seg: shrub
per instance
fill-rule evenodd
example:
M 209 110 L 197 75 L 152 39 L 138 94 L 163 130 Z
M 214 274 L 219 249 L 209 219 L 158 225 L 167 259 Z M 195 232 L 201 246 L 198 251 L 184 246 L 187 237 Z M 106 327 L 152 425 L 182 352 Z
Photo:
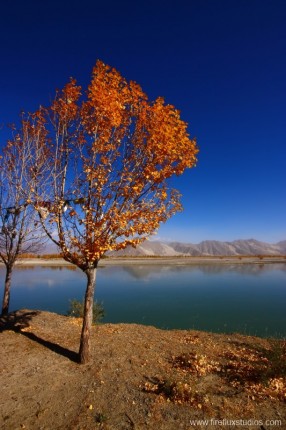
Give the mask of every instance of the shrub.
M 67 315 L 68 316 L 79 318 L 83 318 L 84 314 L 84 302 L 73 299 L 74 300 L 70 300 L 70 305 L 68 310 Z M 104 317 L 105 313 L 103 306 L 103 304 L 96 301 L 95 301 L 93 305 L 93 323 L 99 322 L 103 317 Z

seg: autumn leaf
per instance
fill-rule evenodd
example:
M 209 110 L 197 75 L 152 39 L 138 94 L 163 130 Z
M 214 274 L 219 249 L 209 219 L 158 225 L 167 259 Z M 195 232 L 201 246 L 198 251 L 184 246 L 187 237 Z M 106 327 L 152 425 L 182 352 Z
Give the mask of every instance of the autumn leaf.
M 190 139 L 187 123 L 181 119 L 179 111 L 161 97 L 152 102 L 136 82 L 127 80 L 115 69 L 97 60 L 87 91 L 82 89 L 73 78 L 58 92 L 50 104 L 25 117 L 17 139 L 29 143 L 29 198 L 39 210 L 41 225 L 49 239 L 60 248 L 64 259 L 77 266 L 87 274 L 96 267 L 101 257 L 108 251 L 116 251 L 130 246 L 137 247 L 173 215 L 182 209 L 179 193 L 171 187 L 169 180 L 173 175 L 179 175 L 196 164 L 198 150 L 195 139 Z M 8 169 L 13 169 L 12 157 Z M 16 137 L 8 144 L 13 147 Z

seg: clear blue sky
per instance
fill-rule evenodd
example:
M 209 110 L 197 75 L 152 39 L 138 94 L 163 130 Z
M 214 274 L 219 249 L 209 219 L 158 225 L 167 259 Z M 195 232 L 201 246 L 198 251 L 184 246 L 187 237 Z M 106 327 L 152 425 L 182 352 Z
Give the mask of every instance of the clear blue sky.
M 182 118 L 189 123 L 190 134 L 197 137 L 200 150 L 198 166 L 172 182 L 183 194 L 184 212 L 177 215 L 159 230 L 160 239 L 196 242 L 207 239 L 230 240 L 253 237 L 259 240 L 273 242 L 286 239 L 286 203 L 285 199 L 286 167 L 286 2 L 282 0 L 141 0 L 101 1 L 94 0 L 46 1 L 17 0 L 1 2 L 0 14 L 1 65 L 0 70 L 0 125 L 15 122 L 21 109 L 32 111 L 40 104 L 45 104 L 54 94 L 55 89 L 63 86 L 71 75 L 87 86 L 95 60 L 99 59 L 115 67 L 127 78 L 138 82 L 151 99 L 161 96 L 181 110 Z M 3 127 L 0 131 L 0 141 L 2 145 L 8 134 Z

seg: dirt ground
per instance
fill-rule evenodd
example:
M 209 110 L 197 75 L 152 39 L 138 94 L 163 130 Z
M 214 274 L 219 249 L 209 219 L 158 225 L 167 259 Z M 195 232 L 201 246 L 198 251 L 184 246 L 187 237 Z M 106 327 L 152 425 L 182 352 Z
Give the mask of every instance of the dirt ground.
M 285 341 L 274 341 L 236 334 L 226 335 L 195 331 L 175 330 L 167 331 L 135 324 L 106 324 L 94 326 L 92 336 L 93 359 L 89 365 L 79 365 L 77 356 L 81 327 L 81 320 L 51 313 L 29 310 L 21 310 L 1 319 L 0 334 L 1 349 L 0 360 L 0 429 L 53 430 L 57 429 L 78 430 L 103 429 L 107 430 L 152 429 L 160 430 L 199 429 L 286 429 L 286 388 Z M 194 420 L 210 420 L 202 423 Z

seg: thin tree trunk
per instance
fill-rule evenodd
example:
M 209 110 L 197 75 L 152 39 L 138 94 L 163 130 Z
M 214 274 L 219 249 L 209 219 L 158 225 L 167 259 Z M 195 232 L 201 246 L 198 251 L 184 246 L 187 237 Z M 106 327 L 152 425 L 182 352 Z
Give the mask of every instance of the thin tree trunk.
M 91 341 L 90 337 L 92 325 L 93 315 L 93 308 L 94 296 L 96 273 L 96 266 L 85 271 L 87 278 L 87 284 L 85 296 L 84 311 L 84 316 L 82 329 L 80 343 L 79 356 L 81 364 L 85 364 L 89 362 L 91 358 Z
M 10 293 L 11 281 L 12 271 L 12 267 L 8 265 L 6 265 L 6 272 L 4 288 L 4 292 L 2 306 L 2 315 L 7 315 L 9 311 Z

